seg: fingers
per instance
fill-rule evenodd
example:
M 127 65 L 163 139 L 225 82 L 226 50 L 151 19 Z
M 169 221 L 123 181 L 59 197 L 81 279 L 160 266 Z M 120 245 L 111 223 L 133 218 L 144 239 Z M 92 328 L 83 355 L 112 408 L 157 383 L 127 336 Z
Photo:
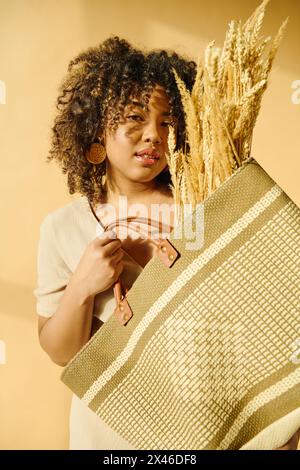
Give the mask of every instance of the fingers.
M 115 251 L 111 257 L 110 259 L 115 263 L 119 263 L 123 258 L 124 257 L 124 253 L 122 249 L 118 249 L 120 250 Z
M 118 240 L 118 239 L 115 232 L 111 230 L 112 231 L 105 232 L 98 234 L 98 235 L 95 240 L 96 241 L 102 246 L 103 246 L 109 243 L 114 240 Z
M 113 283 L 117 282 L 120 277 L 122 272 L 123 272 L 124 267 L 122 261 L 119 262 L 119 263 L 114 266 L 113 279 Z
M 107 244 L 103 247 L 103 255 L 111 257 L 112 256 L 120 251 L 122 251 L 121 249 L 122 245 L 121 241 L 118 239 L 116 239 Z
M 102 255 L 105 258 L 109 259 L 109 264 L 113 267 L 114 271 L 114 277 L 116 281 L 122 272 L 124 267 L 122 260 L 124 256 L 124 252 L 122 249 L 122 243 L 120 239 L 116 238 L 116 235 L 113 231 L 113 238 L 111 232 L 106 232 L 102 234 L 101 233 L 101 237 L 97 237 L 94 241 L 97 247 L 101 247 Z
M 104 236 L 98 237 L 93 242 L 97 245 L 95 246 L 103 247 L 103 254 L 106 256 L 110 256 L 123 245 L 120 239 L 116 237 L 116 234 L 112 234 L 114 235 L 112 238 L 111 232 L 106 232 L 108 233 L 101 234 Z

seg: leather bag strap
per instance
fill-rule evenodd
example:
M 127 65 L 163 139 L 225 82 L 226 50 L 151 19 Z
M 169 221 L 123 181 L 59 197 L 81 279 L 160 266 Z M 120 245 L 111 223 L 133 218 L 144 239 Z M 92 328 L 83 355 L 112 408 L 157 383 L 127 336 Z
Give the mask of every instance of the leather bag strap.
M 133 315 L 133 313 L 126 298 L 127 290 L 125 294 L 123 291 L 121 282 L 119 278 L 113 287 L 116 304 L 114 312 L 120 324 L 125 326 Z M 178 252 L 166 238 L 153 238 L 148 235 L 143 235 L 156 246 L 156 254 L 165 266 L 171 267 L 179 256 Z M 129 223 L 144 223 L 149 226 L 158 228 L 160 230 L 164 227 L 169 229 L 169 226 L 160 222 L 148 218 L 138 217 L 129 217 L 127 218 L 121 218 L 111 223 L 104 228 L 105 231 L 109 230 L 113 230 L 114 227 L 126 227 L 137 232 L 137 233 L 141 234 L 140 227 L 134 227 L 134 224 L 129 225 Z

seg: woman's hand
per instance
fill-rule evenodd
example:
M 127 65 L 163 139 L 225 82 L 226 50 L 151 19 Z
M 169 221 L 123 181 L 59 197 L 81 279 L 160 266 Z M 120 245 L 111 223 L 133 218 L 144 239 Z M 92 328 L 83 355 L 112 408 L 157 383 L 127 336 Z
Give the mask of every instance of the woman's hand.
M 111 287 L 117 280 L 123 270 L 123 266 L 122 259 L 124 254 L 121 248 L 122 244 L 120 239 L 117 238 L 109 232 L 103 234 L 102 238 L 95 238 L 87 247 L 77 267 L 72 276 L 72 281 L 78 284 L 79 283 L 88 297 L 92 297 L 99 293 L 104 291 Z
M 300 428 L 284 446 L 274 449 L 275 450 L 297 450 L 300 437 Z

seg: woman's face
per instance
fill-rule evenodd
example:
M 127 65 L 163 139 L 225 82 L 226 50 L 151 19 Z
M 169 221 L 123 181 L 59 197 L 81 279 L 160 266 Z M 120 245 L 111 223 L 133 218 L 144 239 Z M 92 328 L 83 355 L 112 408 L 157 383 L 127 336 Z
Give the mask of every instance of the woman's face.
M 123 117 L 116 130 L 112 132 L 108 129 L 105 134 L 105 144 L 107 155 L 107 162 L 109 169 L 110 176 L 115 182 L 120 184 L 125 181 L 131 181 L 143 183 L 148 182 L 152 180 L 163 171 L 167 164 L 165 155 L 168 150 L 168 126 L 176 123 L 173 116 L 170 115 L 170 105 L 164 88 L 156 86 L 153 90 L 147 106 L 145 105 L 137 98 L 132 99 L 125 107 Z M 151 154 L 136 155 L 144 151 Z

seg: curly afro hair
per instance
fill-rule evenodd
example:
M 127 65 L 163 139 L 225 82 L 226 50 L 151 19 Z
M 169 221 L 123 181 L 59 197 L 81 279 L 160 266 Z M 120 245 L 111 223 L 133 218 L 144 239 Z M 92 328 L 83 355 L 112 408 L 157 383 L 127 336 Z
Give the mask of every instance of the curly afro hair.
M 57 160 L 64 174 L 67 173 L 69 193 L 73 194 L 78 192 L 87 197 L 91 204 L 96 204 L 101 201 L 105 193 L 102 178 L 106 171 L 106 161 L 95 167 L 85 157 L 87 151 L 95 140 L 109 125 L 112 130 L 116 128 L 122 117 L 122 112 L 132 95 L 138 96 L 147 102 L 155 85 L 163 86 L 169 99 L 171 111 L 178 121 L 177 142 L 177 147 L 182 146 L 185 139 L 185 130 L 184 115 L 181 100 L 172 69 L 174 68 L 189 90 L 191 90 L 196 76 L 196 63 L 183 57 L 172 51 L 156 50 L 145 52 L 134 48 L 125 40 L 118 37 L 111 37 L 96 47 L 92 47 L 81 53 L 71 61 L 68 67 L 68 73 L 60 87 L 56 106 L 58 111 L 52 130 L 52 139 L 50 151 L 46 161 Z M 157 176 L 158 183 L 169 187 L 170 181 L 170 173 L 166 171 Z

